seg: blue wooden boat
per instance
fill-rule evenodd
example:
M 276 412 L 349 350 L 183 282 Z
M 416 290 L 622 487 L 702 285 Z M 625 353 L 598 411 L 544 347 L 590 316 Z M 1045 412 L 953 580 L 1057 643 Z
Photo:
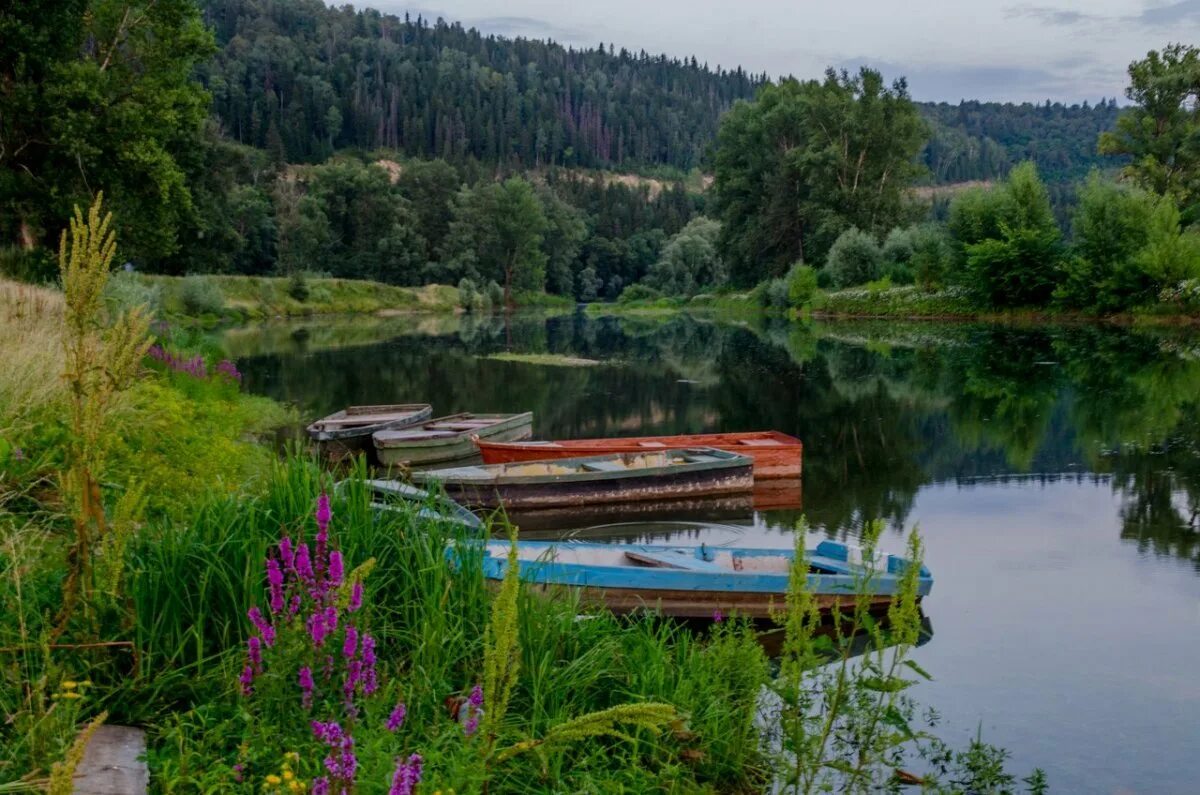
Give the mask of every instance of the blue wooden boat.
M 402 482 L 391 480 L 368 480 L 363 483 L 371 494 L 371 509 L 377 512 L 395 511 L 403 505 L 416 508 L 415 515 L 425 520 L 445 522 L 482 534 L 485 528 L 483 523 L 476 515 L 448 497 L 436 495 Z
M 521 580 L 536 588 L 577 590 L 584 602 L 602 605 L 619 614 L 645 608 L 679 618 L 708 618 L 716 613 L 741 615 L 754 619 L 771 619 L 783 609 L 794 554 L 792 550 L 721 547 L 528 541 L 517 541 Z M 860 547 L 825 540 L 808 552 L 809 568 L 808 582 L 822 610 L 852 607 L 867 572 Z M 872 565 L 874 573 L 866 583 L 873 608 L 886 608 L 895 594 L 901 575 L 911 563 L 902 558 L 879 553 Z M 507 569 L 508 541 L 496 540 L 483 543 L 483 572 L 489 580 L 502 580 Z M 933 577 L 923 565 L 920 572 L 919 598 L 929 594 Z M 459 557 L 453 546 L 446 552 L 452 561 Z

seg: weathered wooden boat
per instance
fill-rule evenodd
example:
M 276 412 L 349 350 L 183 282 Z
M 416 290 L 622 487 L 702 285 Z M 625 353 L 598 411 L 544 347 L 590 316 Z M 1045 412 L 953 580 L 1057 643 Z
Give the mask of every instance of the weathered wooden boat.
M 467 506 L 489 508 L 526 509 L 670 499 L 750 492 L 753 486 L 752 463 L 748 457 L 709 448 L 608 455 L 558 460 L 472 466 L 415 472 L 410 476 L 417 485 L 439 483 L 449 496 Z
M 403 504 L 415 508 L 416 516 L 427 520 L 444 522 L 462 527 L 475 532 L 481 532 L 486 528 L 480 518 L 456 502 L 442 495 L 436 495 L 403 482 L 392 480 L 368 480 L 364 482 L 371 495 L 371 507 L 373 511 L 383 513 L 395 511 Z
M 397 465 L 419 466 L 461 459 L 476 454 L 474 438 L 499 441 L 513 441 L 528 438 L 532 425 L 532 412 L 515 414 L 484 414 L 462 413 L 438 418 L 397 430 L 382 430 L 372 436 L 375 451 L 381 463 L 388 466 Z
M 315 421 L 306 427 L 308 434 L 318 445 L 321 454 L 334 459 L 340 459 L 364 450 L 371 452 L 370 441 L 372 434 L 378 431 L 408 427 L 428 420 L 433 413 L 430 404 L 388 404 L 376 405 L 352 406 Z
M 754 460 L 754 475 L 755 479 L 796 478 L 801 476 L 803 445 L 799 439 L 776 431 L 608 438 L 508 443 L 481 439 L 477 445 L 485 463 L 492 464 L 655 450 L 707 447 L 748 456 Z
M 644 609 L 679 618 L 708 618 L 717 613 L 769 620 L 783 610 L 794 551 L 723 547 L 517 541 L 517 556 L 521 579 L 534 588 L 549 591 L 564 589 L 578 591 L 582 600 L 621 613 Z M 838 542 L 824 541 L 808 553 L 809 565 L 808 584 L 822 610 L 853 607 L 860 587 L 868 591 L 872 608 L 885 608 L 896 593 L 902 573 L 911 565 L 906 559 L 880 554 L 873 564 L 874 573 L 868 578 L 860 548 Z M 482 543 L 482 567 L 488 580 L 502 580 L 507 569 L 509 542 L 497 540 Z M 928 570 L 921 566 L 918 597 L 929 595 L 933 580 Z M 451 546 L 446 553 L 452 562 L 468 559 L 461 549 Z

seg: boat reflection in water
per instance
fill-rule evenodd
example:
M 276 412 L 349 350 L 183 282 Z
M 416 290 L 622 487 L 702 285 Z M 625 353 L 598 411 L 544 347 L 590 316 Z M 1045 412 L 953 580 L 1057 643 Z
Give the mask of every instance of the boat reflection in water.
M 801 511 L 803 507 L 800 479 L 769 481 L 766 486 L 757 483 L 752 493 L 659 501 L 603 504 L 590 506 L 566 506 L 536 510 L 510 511 L 507 519 L 518 528 L 523 539 L 587 538 L 620 541 L 669 541 L 679 537 L 697 536 L 700 530 L 713 527 L 732 529 L 736 535 L 742 532 L 736 525 L 752 526 L 756 511 L 777 510 Z

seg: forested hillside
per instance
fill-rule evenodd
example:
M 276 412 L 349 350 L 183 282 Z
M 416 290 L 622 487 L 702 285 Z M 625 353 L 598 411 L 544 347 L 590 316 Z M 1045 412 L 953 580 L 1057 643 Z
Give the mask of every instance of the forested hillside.
M 716 133 L 719 114 L 739 98 L 751 96 L 763 79 L 741 71 L 713 71 L 705 65 L 613 49 L 572 50 L 552 43 L 481 35 L 460 25 L 401 19 L 372 10 L 332 9 L 319 0 L 205 0 L 205 19 L 213 26 L 221 51 L 201 71 L 228 134 L 238 141 L 265 148 L 290 161 L 316 162 L 345 147 L 396 149 L 413 156 L 514 163 L 523 165 L 618 166 L 629 164 L 665 164 L 686 170 L 697 166 Z
M 393 149 L 411 156 L 477 160 L 525 168 L 555 165 L 640 169 L 664 165 L 684 170 L 705 166 L 721 113 L 739 99 L 751 98 L 767 76 L 711 68 L 706 64 L 604 46 L 581 50 L 541 41 L 495 37 L 453 24 L 327 6 L 319 0 L 204 0 L 205 19 L 214 29 L 220 52 L 200 69 L 228 137 L 270 151 L 279 162 L 320 162 L 340 148 Z M 1114 100 L 1088 106 L 979 103 L 921 105 L 932 136 L 921 157 L 935 183 L 995 179 L 1023 160 L 1032 159 L 1050 182 L 1080 178 L 1101 161 L 1094 146 L 1099 133 L 1112 127 L 1118 112 Z

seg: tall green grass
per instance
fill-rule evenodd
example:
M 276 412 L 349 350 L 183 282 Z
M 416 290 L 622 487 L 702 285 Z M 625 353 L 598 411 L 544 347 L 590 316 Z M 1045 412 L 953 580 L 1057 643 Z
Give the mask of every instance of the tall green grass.
M 530 753 L 503 763 L 493 773 L 493 791 L 640 791 L 663 788 L 737 790 L 761 775 L 752 706 L 766 678 L 766 658 L 752 634 L 732 624 L 705 642 L 681 627 L 647 617 L 625 619 L 586 610 L 570 599 L 550 599 L 525 591 L 519 603 L 520 673 L 503 731 L 508 743 L 536 738 L 580 715 L 631 703 L 666 702 L 687 715 L 687 728 L 657 736 L 639 729 L 631 742 L 598 739 L 541 757 Z M 142 670 L 109 703 L 117 719 L 155 724 L 155 773 L 166 790 L 236 761 L 239 698 L 233 688 L 247 631 L 246 609 L 264 601 L 263 560 L 270 545 L 286 532 L 296 537 L 308 525 L 315 495 L 332 486 L 316 465 L 295 459 L 275 467 L 266 494 L 254 499 L 214 499 L 187 524 L 166 523 L 147 528 L 130 551 L 129 572 Z M 421 750 L 435 770 L 470 770 L 444 702 L 479 681 L 490 598 L 478 564 L 448 565 L 443 552 L 448 541 L 461 541 L 460 532 L 443 523 L 425 520 L 402 508 L 382 515 L 371 511 L 360 472 L 335 493 L 332 503 L 336 538 L 350 567 L 374 561 L 365 581 L 370 630 L 380 641 L 380 661 L 401 685 L 414 735 L 407 741 Z

